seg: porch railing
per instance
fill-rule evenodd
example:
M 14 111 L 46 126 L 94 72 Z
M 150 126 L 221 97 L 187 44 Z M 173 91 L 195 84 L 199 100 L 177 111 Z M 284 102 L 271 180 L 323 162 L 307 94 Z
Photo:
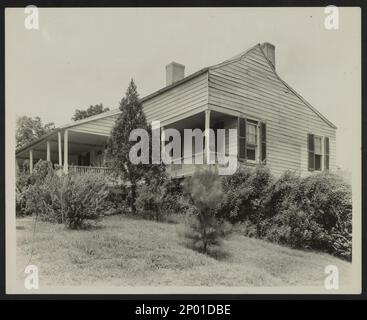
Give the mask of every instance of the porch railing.
M 173 177 L 181 177 L 191 175 L 198 169 L 201 168 L 209 168 L 207 167 L 214 168 L 214 169 L 221 165 L 218 162 L 218 157 L 224 154 L 221 154 L 217 152 L 212 152 L 211 154 L 211 158 L 215 162 L 211 164 L 206 164 L 206 158 L 205 154 L 201 153 L 197 154 L 197 156 L 202 156 L 203 162 L 204 163 L 195 163 L 195 155 L 192 156 L 192 164 L 186 164 L 185 165 L 184 160 L 188 158 L 184 157 L 180 158 L 181 162 L 182 163 L 178 164 L 173 163 L 167 166 L 167 172 Z
M 69 165 L 68 168 L 68 172 L 74 174 L 80 174 L 91 173 L 104 175 L 106 176 L 111 174 L 112 173 L 112 169 L 107 167 L 86 166 L 73 165 Z M 55 169 L 61 169 L 63 168 L 58 165 L 55 165 Z

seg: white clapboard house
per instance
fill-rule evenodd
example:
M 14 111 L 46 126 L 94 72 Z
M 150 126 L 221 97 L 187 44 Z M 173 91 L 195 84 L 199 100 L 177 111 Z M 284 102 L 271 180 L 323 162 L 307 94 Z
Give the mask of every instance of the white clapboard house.
M 275 46 L 269 43 L 259 44 L 240 54 L 219 64 L 205 68 L 185 77 L 183 65 L 173 62 L 166 66 L 166 86 L 159 90 L 141 99 L 148 122 L 160 121 L 163 128 L 175 128 L 179 130 L 199 128 L 203 130 L 209 128 L 238 129 L 238 140 L 226 138 L 225 149 L 226 154 L 232 155 L 236 143 L 238 160 L 241 165 L 253 166 L 260 162 L 265 163 L 276 176 L 287 170 L 293 170 L 303 175 L 316 171 L 336 170 L 336 127 L 332 123 L 279 77 L 276 71 L 275 54 Z M 18 166 L 25 160 L 30 160 L 30 167 L 40 159 L 48 160 L 68 173 L 93 171 L 103 173 L 109 170 L 106 165 L 105 148 L 112 127 L 120 111 L 116 109 L 59 127 L 51 133 L 15 151 Z M 174 164 L 168 169 L 172 176 L 179 177 L 192 174 L 198 164 Z

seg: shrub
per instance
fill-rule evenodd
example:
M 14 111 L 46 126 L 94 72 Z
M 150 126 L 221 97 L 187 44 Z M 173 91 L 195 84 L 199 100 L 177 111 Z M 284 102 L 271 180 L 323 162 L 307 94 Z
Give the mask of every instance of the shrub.
M 325 229 L 330 231 L 339 224 L 345 222 L 351 218 L 352 206 L 351 189 L 349 185 L 344 182 L 341 178 L 334 174 L 325 172 L 309 176 L 305 178 L 301 181 L 296 200 L 304 211 L 312 213 L 314 220 L 325 228 Z M 348 222 L 347 225 L 352 226 Z
M 264 238 L 270 241 L 296 248 L 321 250 L 349 260 L 351 259 L 352 239 L 352 209 L 351 190 L 349 185 L 336 175 L 328 172 L 319 173 L 303 178 L 291 171 L 287 171 L 279 179 L 274 180 L 266 168 L 258 167 L 254 170 L 246 168 L 240 170 L 234 175 L 223 179 L 223 188 L 227 195 L 218 212 L 218 217 L 226 217 L 236 224 L 234 229 L 246 236 Z
M 136 204 L 137 210 L 143 217 L 153 218 L 157 221 L 162 221 L 165 216 L 168 212 L 167 211 L 169 204 L 167 195 L 167 191 L 165 181 L 157 181 L 156 183 L 148 184 L 144 184 L 138 187 L 138 196 L 136 200 Z
M 208 254 L 214 254 L 221 244 L 221 232 L 219 223 L 215 216 L 215 210 L 224 198 L 221 181 L 217 174 L 210 170 L 201 170 L 195 172 L 193 176 L 185 180 L 184 187 L 196 209 L 196 211 L 191 222 L 183 235 L 187 241 L 187 245 L 196 250 Z
M 92 220 L 98 220 L 108 208 L 108 202 L 106 201 L 108 194 L 107 186 L 103 177 L 99 175 L 91 174 L 83 174 L 81 175 L 69 175 L 62 178 L 60 198 L 62 206 L 62 210 L 66 227 L 72 229 L 81 229 L 88 225 L 87 223 Z
M 29 215 L 36 215 L 40 220 L 55 223 L 61 223 L 62 221 L 60 197 L 59 194 L 61 189 L 61 185 L 60 178 L 55 174 L 57 173 L 51 171 L 44 177 L 43 181 L 39 181 L 29 186 L 25 192 L 26 206 L 25 212 Z
M 301 179 L 299 175 L 292 171 L 285 171 L 281 177 L 274 182 L 268 189 L 264 202 L 264 215 L 267 217 L 272 217 L 277 215 L 281 213 L 291 205 L 295 203 L 296 192 L 300 187 Z
M 105 213 L 105 215 L 109 215 L 125 213 L 129 211 L 130 209 L 129 205 L 128 204 L 128 198 L 129 192 L 128 187 L 123 185 L 119 185 L 118 187 L 109 187 L 108 190 L 108 194 L 106 200 L 108 203 L 108 209 Z
M 16 174 L 16 214 L 17 216 L 21 216 L 26 215 L 26 200 L 25 193 L 28 187 L 31 183 L 29 169 L 29 164 L 26 160 L 21 167 L 18 170 Z
M 241 234 L 242 235 L 248 237 L 253 238 L 257 237 L 257 226 L 252 222 L 248 219 L 247 219 L 242 222 L 236 223 L 233 228 L 234 231 Z
M 267 228 L 266 239 L 280 244 L 284 244 L 294 248 L 311 249 L 325 249 L 329 241 L 328 232 L 315 222 L 309 214 L 303 211 L 298 207 L 293 205 L 281 213 L 272 218 L 272 224 Z
M 74 229 L 80 229 L 86 227 L 91 220 L 98 220 L 107 208 L 108 204 L 106 200 L 108 195 L 107 188 L 103 177 L 94 174 L 72 175 L 57 175 L 54 171 L 50 171 L 43 180 L 29 186 L 25 194 L 26 200 L 26 211 L 31 214 L 36 214 L 41 220 L 56 223 L 64 223 L 67 228 Z
M 261 231 L 261 223 L 264 211 L 263 208 L 265 199 L 268 193 L 269 188 L 273 182 L 273 178 L 268 168 L 260 165 L 255 168 L 247 168 L 249 167 L 240 168 L 234 175 L 223 178 L 223 189 L 226 195 L 225 201 L 221 205 L 217 213 L 218 217 L 228 220 L 233 223 L 239 222 L 248 219 L 257 226 L 257 232 L 260 237 Z
M 264 237 L 268 240 L 298 248 L 321 250 L 349 260 L 351 259 L 352 237 L 352 212 L 351 189 L 344 181 L 334 174 L 326 172 L 312 175 L 305 178 L 301 178 L 287 171 L 272 185 L 265 203 L 264 209 L 268 218 L 264 220 L 266 225 L 263 229 Z
M 31 179 L 33 184 L 37 183 L 41 183 L 46 179 L 47 175 L 53 172 L 53 169 L 51 161 L 39 160 L 34 167 L 31 177 Z

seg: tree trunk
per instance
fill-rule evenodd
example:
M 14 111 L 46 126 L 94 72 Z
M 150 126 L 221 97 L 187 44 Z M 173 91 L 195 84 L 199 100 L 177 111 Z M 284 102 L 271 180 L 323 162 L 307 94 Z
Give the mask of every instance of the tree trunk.
M 135 182 L 131 184 L 131 200 L 130 198 L 131 202 L 131 210 L 133 214 L 136 214 L 136 207 L 135 203 L 136 199 L 136 186 Z

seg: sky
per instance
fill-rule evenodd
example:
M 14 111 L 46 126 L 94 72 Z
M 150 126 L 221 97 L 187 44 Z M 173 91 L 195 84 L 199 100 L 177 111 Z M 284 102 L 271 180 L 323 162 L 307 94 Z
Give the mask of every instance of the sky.
M 99 102 L 111 109 L 117 108 L 131 78 L 135 80 L 142 97 L 165 86 L 165 66 L 173 61 L 186 65 L 185 74 L 188 75 L 202 68 L 219 63 L 255 45 L 266 41 L 275 45 L 276 64 L 277 74 L 337 126 L 337 165 L 344 169 L 350 169 L 357 163 L 351 160 L 360 156 L 361 89 L 360 8 L 339 8 L 339 30 L 327 30 L 324 25 L 325 16 L 324 7 L 312 8 L 147 8 L 143 9 L 125 8 L 91 8 L 39 9 L 39 30 L 27 30 L 24 25 L 25 14 L 22 8 L 6 9 L 5 41 L 6 63 L 6 111 L 17 115 L 40 116 L 44 122 L 53 122 L 57 125 L 62 125 L 70 122 L 75 109 L 84 109 Z

